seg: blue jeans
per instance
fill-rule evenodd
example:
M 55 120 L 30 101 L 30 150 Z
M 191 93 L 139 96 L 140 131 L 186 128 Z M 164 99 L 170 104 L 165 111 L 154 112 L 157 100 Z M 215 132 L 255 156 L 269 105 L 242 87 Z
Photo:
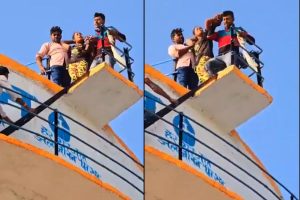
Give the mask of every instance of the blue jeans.
M 181 85 L 191 90 L 196 88 L 198 85 L 198 77 L 194 71 L 194 69 L 193 68 L 189 66 L 190 67 L 182 67 L 177 69 L 178 74 L 177 75 L 177 82 Z
M 205 65 L 205 69 L 206 69 L 210 76 L 216 75 L 219 71 L 221 71 L 227 67 L 231 65 L 231 56 L 233 53 L 233 64 L 238 67 L 239 67 L 240 63 L 239 59 L 238 54 L 237 52 L 228 52 L 228 53 L 221 55 L 209 60 Z
M 102 56 L 100 55 L 98 56 L 96 56 L 91 65 L 90 68 L 91 69 L 95 67 L 99 64 L 103 62 L 106 62 L 109 66 L 110 65 L 113 69 L 116 62 L 111 56 L 107 55 L 105 55 L 104 60 L 104 61 L 102 60 Z
M 61 66 L 55 65 L 53 66 L 51 66 L 51 80 L 55 83 L 63 87 L 68 87 L 70 84 L 71 80 L 67 70 L 65 66 Z

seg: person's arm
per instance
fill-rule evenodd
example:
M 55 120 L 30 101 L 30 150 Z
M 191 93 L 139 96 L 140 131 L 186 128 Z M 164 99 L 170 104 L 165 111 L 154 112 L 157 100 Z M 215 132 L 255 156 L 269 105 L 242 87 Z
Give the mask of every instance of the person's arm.
M 45 55 L 47 55 L 48 51 L 48 50 L 47 46 L 50 44 L 46 43 L 44 44 L 43 44 L 41 48 L 37 54 L 36 55 L 36 62 L 39 68 L 42 75 L 45 74 L 46 74 L 46 70 L 42 63 L 42 61 Z
M 6 114 L 3 110 L 0 104 L 0 119 L 2 119 L 9 123 L 13 123 L 12 124 L 14 123 Z
M 64 40 L 60 42 L 65 43 L 69 45 L 71 44 L 75 44 L 75 41 L 73 40 Z
M 22 106 L 28 111 L 30 112 L 30 113 L 35 111 L 35 109 L 30 108 L 21 98 L 17 98 L 15 101 Z
M 117 30 L 115 29 L 109 29 L 109 33 L 116 39 L 122 42 L 125 41 L 126 41 L 126 36 Z
M 194 47 L 195 43 L 195 41 L 189 41 L 189 45 L 184 47 L 185 48 L 179 49 L 178 49 L 173 45 L 170 46 L 168 50 L 168 54 L 172 57 L 176 58 L 180 58 L 181 57 L 185 54 L 191 49 Z
M 153 91 L 169 100 L 172 103 L 176 103 L 176 100 L 170 97 L 165 91 L 152 81 L 148 78 L 146 76 L 145 80 L 145 84 L 147 84 Z
M 1 118 L 5 120 L 7 122 L 11 124 L 15 124 L 14 123 L 8 116 L 2 117 L 1 115 Z
M 222 16 L 223 18 L 222 14 L 218 14 L 212 18 L 206 19 L 205 24 L 205 29 L 209 31 L 212 30 L 213 30 L 218 26 L 220 26 L 222 21 Z
M 217 41 L 218 39 L 218 34 L 219 33 L 215 32 L 216 27 L 217 27 L 221 24 L 222 20 L 222 14 L 218 14 L 212 18 L 206 19 L 205 24 L 205 30 L 207 33 L 207 39 L 212 40 L 213 40 Z
M 37 55 L 36 58 L 36 62 L 39 68 L 42 75 L 46 74 L 46 72 L 45 68 L 42 63 L 42 59 L 43 59 L 41 56 Z
M 239 31 L 238 34 L 240 36 L 244 38 L 247 42 L 248 43 L 251 45 L 255 43 L 255 38 L 248 34 L 246 31 L 242 30 L 243 31 Z
M 179 58 L 183 56 L 185 54 L 191 49 L 194 47 L 195 43 L 193 40 L 189 45 L 184 48 L 176 50 L 178 51 Z

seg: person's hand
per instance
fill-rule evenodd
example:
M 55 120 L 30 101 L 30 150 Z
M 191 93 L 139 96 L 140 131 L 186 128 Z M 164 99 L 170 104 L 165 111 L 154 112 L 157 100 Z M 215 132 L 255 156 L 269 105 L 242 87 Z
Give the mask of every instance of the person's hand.
M 239 33 L 238 31 L 238 35 L 241 37 L 245 38 L 247 35 L 248 34 L 244 31 L 240 31 Z
M 169 101 L 173 104 L 177 104 L 178 101 L 176 99 L 170 98 Z
M 46 71 L 44 67 L 40 68 L 40 73 L 41 75 L 45 75 L 46 73 Z
M 93 36 L 86 36 L 85 38 L 85 42 L 88 42 L 89 44 L 96 43 L 97 42 L 97 38 Z
M 91 38 L 90 40 L 90 38 L 86 38 L 88 39 L 85 39 L 85 45 L 88 45 L 86 46 L 90 45 Z
M 213 26 L 215 26 L 215 27 L 220 25 L 223 19 L 222 20 L 223 16 L 222 14 L 216 14 L 218 15 L 214 16 L 213 21 Z
M 35 109 L 33 108 L 28 108 L 28 112 L 33 113 L 35 113 Z
M 188 39 L 186 42 L 186 45 L 192 47 L 194 46 L 196 41 L 192 39 Z

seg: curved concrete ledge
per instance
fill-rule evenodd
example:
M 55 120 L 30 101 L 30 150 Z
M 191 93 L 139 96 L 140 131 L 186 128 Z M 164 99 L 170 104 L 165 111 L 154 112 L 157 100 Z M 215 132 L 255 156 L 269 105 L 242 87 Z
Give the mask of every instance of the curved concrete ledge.
M 58 103 L 61 102 L 68 104 L 79 112 L 86 116 L 88 119 L 101 127 L 107 123 L 112 120 L 135 103 L 142 97 L 142 93 L 135 84 L 131 82 L 110 67 L 106 63 L 102 63 L 97 66 L 90 71 L 89 76 L 84 78 L 75 85 L 69 89 L 68 94 L 64 95 L 61 99 L 57 100 Z
M 231 191 L 226 188 L 217 182 L 212 180 L 205 175 L 179 160 L 150 146 L 146 146 L 145 149 L 145 198 L 148 200 L 165 199 L 180 200 L 184 199 L 195 200 L 202 199 L 225 200 L 242 200 L 243 198 Z
M 101 199 L 110 200 L 131 199 L 113 187 L 101 181 L 95 177 L 70 164 L 62 159 L 45 151 L 10 137 L 0 134 L 0 150 L 1 154 L 0 159 L 0 199 L 10 200 L 19 199 L 26 199 L 41 200 L 45 199 L 50 200 L 64 199 L 64 200 Z

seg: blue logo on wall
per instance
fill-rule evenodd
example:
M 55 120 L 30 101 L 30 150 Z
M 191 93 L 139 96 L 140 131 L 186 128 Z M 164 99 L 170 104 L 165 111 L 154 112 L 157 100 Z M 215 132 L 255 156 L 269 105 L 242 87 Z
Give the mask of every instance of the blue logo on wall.
M 65 119 L 61 113 L 58 113 L 58 127 L 61 127 L 58 130 L 58 138 L 62 139 L 63 141 L 68 142 L 70 141 L 70 133 L 69 135 L 70 128 Z M 54 123 L 54 118 L 55 113 L 53 112 L 49 115 L 48 119 L 50 128 L 52 128 L 51 129 L 53 133 L 55 128 Z
M 91 174 L 97 177 L 98 178 L 100 178 L 100 174 L 92 167 L 88 164 L 86 156 L 83 155 L 77 148 L 73 148 L 76 151 L 70 150 L 72 149 L 66 148 L 68 147 L 72 148 L 70 143 L 71 138 L 70 131 L 70 127 L 66 120 L 61 113 L 58 113 L 58 143 L 63 145 L 66 146 L 66 147 L 64 147 L 60 145 L 58 147 L 58 151 L 59 155 L 61 155 L 67 158 L 76 164 L 79 163 L 81 168 Z M 54 136 L 54 127 L 55 129 L 54 122 L 54 112 L 53 112 L 49 114 L 48 119 L 48 124 L 50 128 L 50 130 L 42 125 L 41 129 L 41 135 L 53 140 Z M 54 149 L 54 143 L 41 137 L 37 136 L 35 137 L 39 142 L 43 143 L 49 147 L 49 148 Z
M 190 146 L 194 146 L 195 144 L 195 133 L 194 129 L 191 124 L 187 117 L 183 117 L 183 130 L 187 130 L 187 132 L 184 131 L 183 134 L 183 143 L 184 143 Z M 177 136 L 179 136 L 179 124 L 180 116 L 179 114 L 173 118 L 174 131 L 176 132 Z
M 206 175 L 223 185 L 225 184 L 224 180 L 215 172 L 214 172 L 210 161 L 206 157 L 206 156 L 201 153 L 196 151 L 195 146 L 196 142 L 195 137 L 195 130 L 191 122 L 187 117 L 183 117 L 183 147 L 190 151 L 183 150 L 183 157 L 187 162 L 201 170 L 205 172 Z M 179 124 L 180 116 L 178 113 L 172 120 L 173 130 L 165 130 L 164 133 L 165 138 L 173 142 L 174 143 L 178 144 L 179 138 Z M 152 112 L 156 112 L 157 106 L 155 105 L 159 102 L 163 102 L 159 98 L 147 91 L 145 91 L 145 98 L 144 96 L 145 104 L 145 108 Z M 161 145 L 165 146 L 172 151 L 178 154 L 179 148 L 175 145 L 159 138 L 158 141 Z M 197 153 L 195 154 L 191 152 Z
M 58 150 L 60 155 L 62 155 L 70 160 L 75 163 L 80 163 L 81 168 L 100 179 L 100 174 L 87 163 L 87 158 L 77 149 L 73 151 L 65 147 L 59 146 Z M 59 144 L 63 144 L 64 146 L 71 147 L 70 142 L 71 139 L 70 134 L 70 127 L 66 120 L 62 114 L 58 113 L 58 140 Z M 41 128 L 41 134 L 47 138 L 53 140 L 54 136 L 54 112 L 51 112 L 48 117 L 48 121 L 49 129 L 43 126 Z M 22 100 L 30 107 L 32 107 L 32 100 L 37 100 L 36 97 L 21 89 L 15 86 L 12 86 L 13 90 L 21 94 Z M 54 149 L 54 143 L 44 138 L 39 136 L 35 136 L 35 139 L 40 142 L 43 143 L 49 147 Z M 4 103 L 8 103 L 11 98 L 5 89 L 0 96 L 0 100 Z M 20 113 L 20 117 L 24 117 L 28 113 L 26 110 L 22 109 Z
M 151 93 L 145 90 L 144 93 L 144 101 L 145 109 L 146 109 L 152 112 L 156 112 L 156 103 L 158 102 L 163 103 L 160 98 L 159 98 L 155 96 Z

